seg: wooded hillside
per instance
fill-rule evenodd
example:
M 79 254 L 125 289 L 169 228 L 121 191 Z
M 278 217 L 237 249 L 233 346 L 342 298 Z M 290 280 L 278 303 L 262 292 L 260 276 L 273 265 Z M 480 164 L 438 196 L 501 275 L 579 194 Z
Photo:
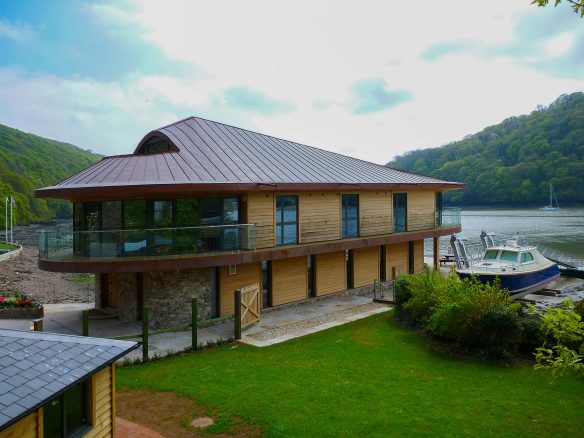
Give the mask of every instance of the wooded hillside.
M 77 172 L 99 160 L 101 156 L 90 151 L 83 150 L 73 145 L 51 140 L 14 129 L 0 124 L 0 227 L 4 229 L 5 215 L 5 196 L 14 196 L 16 203 L 13 213 L 17 223 L 21 224 L 33 221 L 43 221 L 58 217 L 69 217 L 71 213 L 71 203 L 62 201 L 39 199 L 33 198 L 35 189 L 55 184 L 64 180 Z
M 436 148 L 416 150 L 395 158 L 388 166 L 429 175 L 448 180 L 464 182 L 468 185 L 466 190 L 450 193 L 445 201 L 462 205 L 501 204 L 546 205 L 549 199 L 549 183 L 553 183 L 560 204 L 584 204 L 584 94 L 579 92 L 568 95 L 563 95 L 547 107 L 540 106 L 530 114 L 509 118 L 497 125 L 488 127 L 476 134 L 467 136 L 462 140 Z

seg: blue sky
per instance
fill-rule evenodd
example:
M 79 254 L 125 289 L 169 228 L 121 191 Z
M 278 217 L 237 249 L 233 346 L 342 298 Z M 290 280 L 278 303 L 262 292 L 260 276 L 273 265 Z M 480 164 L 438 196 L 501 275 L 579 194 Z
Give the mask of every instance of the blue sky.
M 147 131 L 193 114 L 382 163 L 405 151 L 448 143 L 514 115 L 528 113 L 541 104 L 547 105 L 561 94 L 584 90 L 584 22 L 566 5 L 543 8 L 532 7 L 529 0 L 492 0 L 484 3 L 453 0 L 426 3 L 394 1 L 297 1 L 293 2 L 247 1 L 150 1 L 0 0 L 0 123 L 106 154 L 129 153 Z

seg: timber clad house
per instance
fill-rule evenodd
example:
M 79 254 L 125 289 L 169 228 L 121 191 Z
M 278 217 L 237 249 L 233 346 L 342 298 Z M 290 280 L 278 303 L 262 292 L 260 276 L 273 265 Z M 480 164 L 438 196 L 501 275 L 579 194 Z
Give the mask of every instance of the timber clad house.
M 234 314 L 234 290 L 255 283 L 261 284 L 263 309 L 354 289 L 370 288 L 374 282 L 390 280 L 403 273 L 423 270 L 423 239 L 433 238 L 436 262 L 439 237 L 460 231 L 460 210 L 442 208 L 442 193 L 465 185 L 397 170 L 342 155 L 192 116 L 148 133 L 132 154 L 108 157 L 57 185 L 35 191 L 37 197 L 67 199 L 74 203 L 74 229 L 45 230 L 39 234 L 39 267 L 52 272 L 96 272 L 96 306 L 115 309 L 123 320 L 139 320 L 142 306 L 150 308 L 153 329 L 190 323 L 190 300 L 198 297 L 200 321 Z

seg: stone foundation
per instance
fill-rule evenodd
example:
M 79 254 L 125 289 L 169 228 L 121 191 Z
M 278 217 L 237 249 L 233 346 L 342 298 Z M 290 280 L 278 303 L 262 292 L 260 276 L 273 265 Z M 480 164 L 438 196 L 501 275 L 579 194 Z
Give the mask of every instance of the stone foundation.
M 212 315 L 211 302 L 211 288 L 214 283 L 215 270 L 211 268 L 200 269 L 144 273 L 142 284 L 142 295 L 143 305 L 149 309 L 150 329 L 155 330 L 182 325 L 191 324 L 191 302 L 194 297 L 198 299 L 198 322 L 211 319 Z M 139 297 L 139 273 L 110 273 L 109 276 L 113 276 L 113 286 L 116 291 L 117 303 L 116 307 L 120 320 L 127 322 L 140 320 Z M 100 307 L 101 289 L 101 282 L 98 274 L 96 278 L 96 307 Z

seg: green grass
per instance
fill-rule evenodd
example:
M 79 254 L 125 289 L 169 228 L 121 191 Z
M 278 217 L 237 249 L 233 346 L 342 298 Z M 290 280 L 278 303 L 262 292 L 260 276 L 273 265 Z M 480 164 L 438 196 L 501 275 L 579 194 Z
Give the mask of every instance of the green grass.
M 584 382 L 565 377 L 550 385 L 548 373 L 529 367 L 509 367 L 449 358 L 433 352 L 418 335 L 400 327 L 386 313 L 266 348 L 234 344 L 144 365 L 119 368 L 117 383 L 119 387 L 148 388 L 157 391 L 173 391 L 187 396 L 210 409 L 210 413 L 222 424 L 220 431 L 228 429 L 232 417 L 263 427 L 267 436 L 293 437 L 320 436 L 491 436 L 495 437 L 538 436 L 584 436 Z
M 12 250 L 17 249 L 17 246 L 8 244 L 6 243 L 0 243 L 0 249 L 7 249 Z

